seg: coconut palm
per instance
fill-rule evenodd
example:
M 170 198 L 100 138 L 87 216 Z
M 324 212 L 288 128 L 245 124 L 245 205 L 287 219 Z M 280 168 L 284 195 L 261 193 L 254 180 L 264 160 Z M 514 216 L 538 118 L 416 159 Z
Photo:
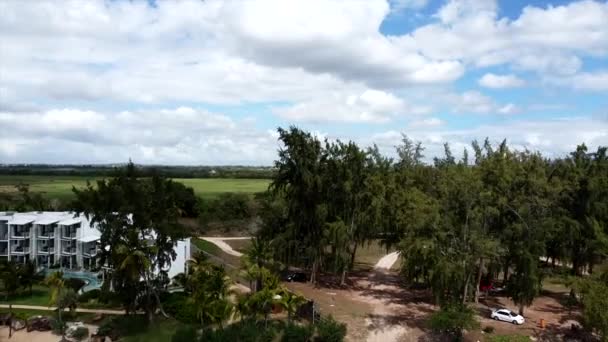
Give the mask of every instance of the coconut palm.
M 265 240 L 256 237 L 251 240 L 251 245 L 247 249 L 243 258 L 243 262 L 246 274 L 249 279 L 255 280 L 255 287 L 254 291 L 259 291 L 262 289 L 264 276 L 262 268 L 270 264 L 272 260 L 272 250 L 269 242 Z
M 62 295 L 65 288 L 65 283 L 63 277 L 63 272 L 58 271 L 52 273 L 45 278 L 44 283 L 46 285 L 51 289 L 50 300 L 50 305 L 55 305 L 58 303 L 59 299 Z
M 291 322 L 294 315 L 299 307 L 308 301 L 304 297 L 289 291 L 284 291 L 281 295 L 280 305 L 287 311 L 288 315 L 288 322 Z

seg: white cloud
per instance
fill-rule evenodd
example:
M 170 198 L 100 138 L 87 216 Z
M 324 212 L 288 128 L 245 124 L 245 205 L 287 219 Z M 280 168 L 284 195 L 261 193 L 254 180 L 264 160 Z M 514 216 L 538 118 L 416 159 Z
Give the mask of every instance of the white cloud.
M 105 113 L 72 109 L 51 110 L 42 112 L 20 113 L 4 112 L 0 113 L 0 125 L 4 130 L 2 140 L 8 140 L 12 144 L 2 144 L 0 151 L 0 159 L 6 162 L 55 162 L 94 163 L 121 162 L 131 157 L 138 162 L 180 164 L 211 164 L 220 162 L 227 164 L 268 164 L 274 159 L 277 146 L 276 138 L 272 133 L 249 129 L 252 123 L 235 121 L 227 116 L 187 107 L 163 110 Z
M 520 110 L 517 106 L 512 103 L 509 103 L 499 108 L 498 111 L 501 114 L 514 114 L 519 112 Z
M 479 79 L 478 84 L 484 87 L 497 89 L 504 88 L 522 87 L 526 82 L 514 75 L 498 75 L 491 73 L 486 73 L 483 77 Z
M 479 66 L 489 66 L 507 64 L 520 69 L 537 71 L 543 73 L 563 75 L 575 73 L 581 66 L 580 56 L 608 56 L 608 3 L 599 1 L 576 1 L 565 5 L 545 8 L 527 6 L 518 18 L 513 20 L 499 16 L 496 1 L 460 0 L 451 0 L 438 10 L 437 15 L 439 22 L 417 28 L 410 35 L 399 37 L 400 44 L 411 49 L 417 49 L 430 58 L 460 60 Z
M 594 73 L 590 72 L 585 72 L 574 75 L 569 83 L 576 89 L 581 89 L 597 91 L 608 91 L 608 71 L 602 71 Z
M 538 121 L 525 120 L 506 123 L 483 125 L 470 129 L 417 129 L 413 128 L 402 131 L 414 140 L 422 142 L 425 149 L 425 157 L 429 162 L 434 157 L 443 155 L 443 142 L 449 142 L 455 155 L 461 157 L 464 147 L 468 147 L 471 156 L 470 142 L 476 139 L 482 141 L 488 136 L 492 143 L 499 143 L 506 138 L 510 147 L 520 150 L 528 149 L 534 151 L 540 151 L 547 157 L 563 157 L 575 149 L 577 145 L 584 142 L 591 150 L 608 145 L 608 120 L 598 120 L 582 117 L 575 118 Z M 384 153 L 394 155 L 394 146 L 398 144 L 401 136 L 399 131 L 394 130 L 375 134 L 368 138 L 359 140 L 365 144 L 377 143 Z
M 390 121 L 397 116 L 407 116 L 425 114 L 430 111 L 430 107 L 420 106 L 412 106 L 408 104 L 403 100 L 390 93 L 377 90 L 368 90 L 358 94 L 352 94 L 336 92 L 317 98 L 297 103 L 293 105 L 273 108 L 274 113 L 285 119 L 301 122 L 323 123 L 332 122 L 367 123 L 385 123 Z
M 409 123 L 408 127 L 413 128 L 433 128 L 445 125 L 446 122 L 438 118 L 428 118 L 426 119 L 416 120 Z

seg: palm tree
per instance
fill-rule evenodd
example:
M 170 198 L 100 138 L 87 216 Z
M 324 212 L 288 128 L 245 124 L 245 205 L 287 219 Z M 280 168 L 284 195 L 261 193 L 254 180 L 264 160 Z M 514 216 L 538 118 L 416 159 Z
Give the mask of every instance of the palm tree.
M 197 314 L 203 327 L 209 324 L 218 324 L 221 326 L 223 322 L 227 320 L 232 316 L 233 308 L 228 299 L 229 295 L 231 294 L 230 287 L 231 282 L 223 267 L 213 266 L 209 268 L 196 268 L 189 281 L 193 291 L 191 299 L 193 303 L 197 308 Z
M 63 293 L 65 287 L 65 283 L 63 277 L 63 272 L 59 271 L 54 272 L 47 276 L 44 282 L 51 290 L 50 305 L 54 305 L 57 304 L 59 299 Z
M 69 303 L 68 299 L 62 303 L 62 298 L 64 297 L 65 287 L 65 283 L 63 277 L 63 272 L 57 271 L 49 275 L 45 278 L 44 282 L 51 290 L 50 302 L 49 305 L 57 305 L 57 322 L 58 322 L 62 337 L 62 341 L 65 341 L 65 325 L 62 318 L 62 313 L 65 307 L 60 304 Z
M 18 275 L 16 263 L 12 261 L 4 262 L 5 263 L 0 264 L 0 280 L 2 280 L 3 285 L 6 298 L 8 302 L 8 298 L 13 296 L 20 287 L 20 278 Z M 9 337 L 12 337 L 12 324 L 9 324 Z M 12 318 L 12 303 L 9 303 L 9 313 Z
M 288 315 L 288 322 L 291 322 L 293 316 L 296 312 L 299 307 L 308 301 L 302 296 L 293 293 L 289 291 L 284 291 L 281 296 L 281 306 L 287 311 Z
M 36 280 L 36 268 L 35 264 L 31 261 L 27 261 L 26 263 L 22 264 L 19 268 L 18 274 L 20 278 L 20 285 L 25 288 L 28 287 L 30 295 L 32 295 L 32 287 Z
M 245 264 L 247 274 L 251 277 L 255 278 L 256 283 L 255 286 L 255 291 L 261 291 L 263 284 L 263 279 L 262 268 L 270 263 L 273 255 L 270 243 L 266 240 L 264 240 L 256 237 L 251 240 L 251 244 L 244 254 L 244 266 Z

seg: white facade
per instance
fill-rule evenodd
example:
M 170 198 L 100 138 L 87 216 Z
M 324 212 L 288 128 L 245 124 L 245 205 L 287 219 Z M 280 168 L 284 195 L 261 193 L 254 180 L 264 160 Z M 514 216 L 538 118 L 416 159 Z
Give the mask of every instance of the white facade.
M 59 264 L 62 268 L 88 270 L 97 267 L 96 256 L 99 249 L 100 233 L 97 228 L 92 226 L 84 215 L 77 216 L 72 212 L 28 212 L 24 213 L 6 212 L 0 212 L 0 260 L 5 259 L 23 262 L 30 260 L 35 262 L 38 267 L 48 267 Z M 170 277 L 184 271 L 186 261 L 190 256 L 190 240 L 186 239 L 175 246 L 176 258 L 168 271 Z

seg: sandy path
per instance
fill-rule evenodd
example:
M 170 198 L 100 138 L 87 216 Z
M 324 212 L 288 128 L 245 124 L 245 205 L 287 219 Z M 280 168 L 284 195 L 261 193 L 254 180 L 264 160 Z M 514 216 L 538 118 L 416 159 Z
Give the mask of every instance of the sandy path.
M 399 257 L 399 252 L 394 252 L 384 256 L 378 261 L 374 267 L 375 270 L 389 270 L 398 259 Z
M 242 255 L 243 254 L 233 249 L 230 245 L 223 241 L 230 240 L 242 240 L 251 239 L 251 237 L 199 237 L 202 239 L 212 243 L 219 247 L 223 251 L 234 256 L 241 257 Z
M 96 309 L 76 308 L 76 312 L 85 313 L 98 313 L 103 314 L 120 315 L 124 315 L 126 311 L 122 310 Z M 39 306 L 23 305 L 13 304 L 11 308 L 18 309 L 43 310 L 44 311 L 53 311 L 57 309 L 54 307 Z M 0 304 L 0 308 L 9 308 L 9 304 Z
M 49 331 L 44 332 L 32 331 L 28 333 L 25 328 L 19 331 L 13 331 L 13 335 L 10 339 L 8 338 L 9 332 L 8 327 L 0 326 L 0 341 L 21 342 L 56 342 L 60 340 L 60 336 L 56 335 Z M 89 330 L 89 334 L 96 333 L 98 326 L 85 324 L 85 325 Z

